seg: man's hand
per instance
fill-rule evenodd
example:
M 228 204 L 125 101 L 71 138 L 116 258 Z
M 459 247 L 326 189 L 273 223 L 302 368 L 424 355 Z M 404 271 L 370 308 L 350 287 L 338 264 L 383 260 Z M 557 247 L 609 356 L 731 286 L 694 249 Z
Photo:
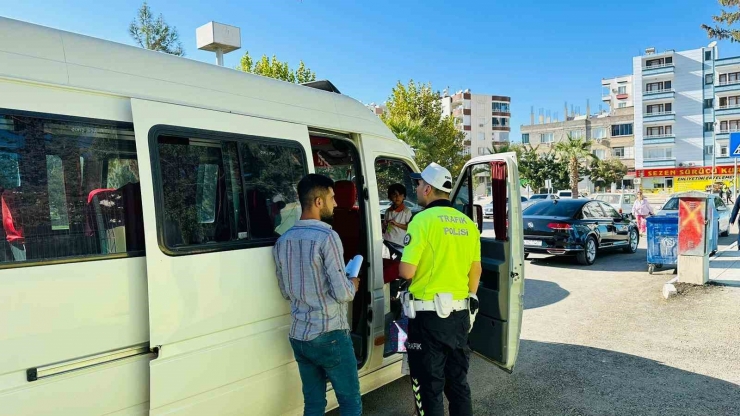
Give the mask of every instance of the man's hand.
M 350 279 L 352 282 L 354 286 L 355 290 L 355 294 L 357 293 L 359 289 L 360 281 L 359 277 L 357 278 Z

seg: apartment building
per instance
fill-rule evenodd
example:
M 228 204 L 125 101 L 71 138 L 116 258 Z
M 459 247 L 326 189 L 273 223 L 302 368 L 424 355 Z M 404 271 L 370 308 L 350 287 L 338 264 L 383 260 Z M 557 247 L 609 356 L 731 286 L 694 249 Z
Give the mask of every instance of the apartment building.
M 718 58 L 718 47 L 714 46 L 690 50 L 656 52 L 654 48 L 646 48 L 645 55 L 633 57 L 633 74 L 635 119 L 634 124 L 636 153 L 635 157 L 638 180 L 642 189 L 671 192 L 707 189 L 713 179 L 730 184 L 734 174 L 733 161 L 729 156 L 729 132 L 740 131 L 740 57 Z
M 588 115 L 590 110 L 588 106 L 584 115 L 568 113 L 566 107 L 566 121 L 551 121 L 540 117 L 539 124 L 535 124 L 534 114 L 531 115 L 530 125 L 521 125 L 522 144 L 529 144 L 536 148 L 538 152 L 544 154 L 553 150 L 555 144 L 567 139 L 568 135 L 574 138 L 580 138 L 591 141 L 591 149 L 594 155 L 601 159 L 618 159 L 628 167 L 628 173 L 616 188 L 633 188 L 635 175 L 635 149 L 633 131 L 634 112 L 632 107 L 624 107 L 594 115 Z M 587 181 L 580 185 L 589 188 L 593 186 Z
M 469 89 L 450 95 L 445 91 L 440 98 L 443 116 L 452 116 L 458 129 L 465 133 L 464 146 L 464 154 L 474 156 L 488 154 L 493 145 L 509 142 L 510 126 L 510 97 L 480 94 L 472 94 Z
M 634 103 L 633 96 L 633 75 L 625 75 L 613 78 L 602 79 L 602 101 L 609 106 L 612 110 L 620 108 L 633 107 Z

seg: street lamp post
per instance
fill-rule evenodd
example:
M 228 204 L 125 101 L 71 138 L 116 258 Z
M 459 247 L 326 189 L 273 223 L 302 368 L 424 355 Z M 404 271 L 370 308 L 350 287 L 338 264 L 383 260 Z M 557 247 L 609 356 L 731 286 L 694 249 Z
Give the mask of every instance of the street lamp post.
M 717 124 L 715 111 L 713 108 L 712 115 L 713 119 L 712 140 L 712 175 L 711 173 L 712 181 L 710 187 L 711 191 L 714 191 L 715 178 L 716 162 L 716 128 Z M 717 44 L 717 41 L 713 41 L 708 44 L 708 48 L 711 49 L 712 67 L 712 99 L 715 95 L 714 90 L 715 81 L 714 79 L 715 73 L 715 65 L 716 55 L 715 48 Z

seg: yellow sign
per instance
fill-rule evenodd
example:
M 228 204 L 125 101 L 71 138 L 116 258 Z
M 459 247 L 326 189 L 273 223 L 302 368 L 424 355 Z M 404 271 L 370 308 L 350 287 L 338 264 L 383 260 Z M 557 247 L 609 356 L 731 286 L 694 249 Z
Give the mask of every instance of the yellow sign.
M 674 179 L 674 192 L 697 191 L 705 191 L 711 187 L 712 183 L 712 175 L 706 175 L 704 176 L 676 177 Z M 714 182 L 721 182 L 730 187 L 733 185 L 734 175 L 723 175 L 719 176 L 714 176 Z

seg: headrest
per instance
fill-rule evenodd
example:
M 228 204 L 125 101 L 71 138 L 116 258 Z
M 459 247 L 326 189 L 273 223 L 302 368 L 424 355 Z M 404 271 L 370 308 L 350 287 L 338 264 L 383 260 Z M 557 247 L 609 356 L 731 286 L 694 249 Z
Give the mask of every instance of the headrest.
M 357 191 L 354 182 L 346 180 L 336 181 L 334 189 L 335 193 L 335 198 L 338 208 L 350 209 L 354 207 L 357 196 Z

